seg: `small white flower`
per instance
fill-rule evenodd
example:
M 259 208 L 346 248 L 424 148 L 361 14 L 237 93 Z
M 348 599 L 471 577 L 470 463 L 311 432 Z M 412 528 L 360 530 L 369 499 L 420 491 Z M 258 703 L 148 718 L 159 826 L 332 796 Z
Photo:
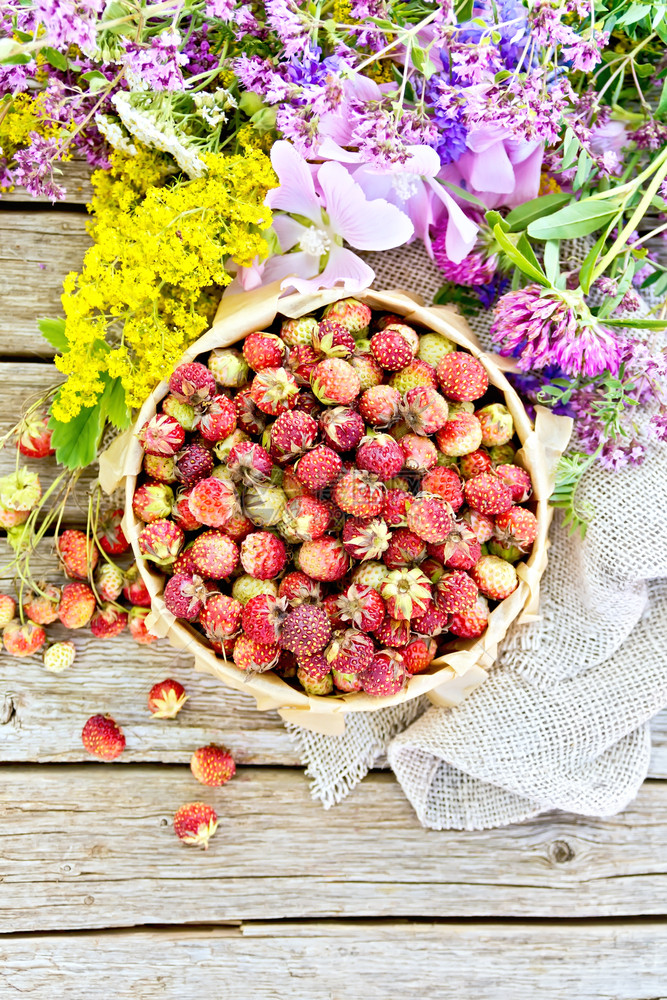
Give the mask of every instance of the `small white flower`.
M 137 151 L 136 147 L 125 134 L 118 123 L 106 115 L 100 114 L 96 114 L 95 119 L 98 129 L 115 149 L 133 156 L 137 155 Z

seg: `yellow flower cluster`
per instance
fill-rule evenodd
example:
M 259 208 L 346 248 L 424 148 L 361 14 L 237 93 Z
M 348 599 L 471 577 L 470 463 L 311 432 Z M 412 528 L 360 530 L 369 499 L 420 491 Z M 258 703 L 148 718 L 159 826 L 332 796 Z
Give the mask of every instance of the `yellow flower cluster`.
M 170 374 L 186 347 L 204 331 L 212 319 L 221 287 L 229 284 L 228 262 L 249 265 L 255 257 L 266 258 L 269 249 L 262 233 L 271 225 L 271 212 L 263 203 L 267 191 L 277 183 L 268 158 L 259 150 L 246 148 L 242 155 L 202 154 L 208 173 L 195 180 L 174 179 L 166 158 L 142 148 L 136 158 L 114 152 L 111 170 L 93 174 L 93 221 L 88 228 L 95 244 L 87 251 L 81 272 L 67 275 L 63 294 L 68 350 L 55 363 L 68 378 L 53 406 L 53 414 L 61 423 L 71 420 L 83 406 L 93 406 L 104 389 L 104 374 L 121 381 L 128 407 L 138 407 L 159 381 Z

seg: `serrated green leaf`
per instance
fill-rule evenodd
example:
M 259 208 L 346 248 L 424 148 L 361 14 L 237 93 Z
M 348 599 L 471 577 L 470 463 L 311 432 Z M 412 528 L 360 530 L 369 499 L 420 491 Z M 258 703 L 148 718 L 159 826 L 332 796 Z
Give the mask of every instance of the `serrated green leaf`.
M 105 390 L 100 400 L 102 411 L 102 423 L 106 419 L 112 423 L 118 430 L 125 430 L 131 422 L 131 414 L 126 403 L 125 392 L 120 379 L 112 379 L 104 374 Z
M 66 327 L 65 320 L 61 318 L 43 318 L 38 321 L 38 327 L 42 336 L 58 351 L 63 353 L 68 349 L 69 345 L 65 332 Z
M 570 193 L 553 193 L 533 199 L 515 208 L 506 216 L 505 220 L 509 225 L 512 233 L 526 228 L 530 223 L 538 219 L 551 214 L 570 202 L 572 197 Z
M 588 235 L 601 228 L 617 216 L 618 208 L 605 199 L 597 200 L 584 199 L 580 202 L 574 202 L 545 218 L 538 219 L 528 226 L 528 233 L 531 237 L 542 240 L 557 239 L 570 239 Z
M 76 417 L 66 423 L 62 423 L 51 416 L 48 427 L 52 430 L 52 446 L 55 450 L 57 462 L 69 469 L 85 468 L 95 461 L 103 426 L 101 401 L 94 406 L 83 408 Z

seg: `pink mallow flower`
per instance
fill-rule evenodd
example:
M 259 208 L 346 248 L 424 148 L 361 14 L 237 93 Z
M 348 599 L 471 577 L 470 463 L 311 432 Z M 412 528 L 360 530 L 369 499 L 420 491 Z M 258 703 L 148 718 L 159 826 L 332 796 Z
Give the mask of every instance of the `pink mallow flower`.
M 466 138 L 468 149 L 457 161 L 445 166 L 439 177 L 466 190 L 480 199 L 490 209 L 502 206 L 514 208 L 538 196 L 544 147 L 542 142 L 526 142 L 513 139 L 505 127 L 484 126 L 471 129 Z

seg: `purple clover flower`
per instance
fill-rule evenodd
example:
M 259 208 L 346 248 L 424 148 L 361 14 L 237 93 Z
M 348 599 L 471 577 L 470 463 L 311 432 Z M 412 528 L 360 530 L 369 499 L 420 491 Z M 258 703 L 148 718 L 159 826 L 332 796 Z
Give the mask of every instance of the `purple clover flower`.
M 469 287 L 487 285 L 493 277 L 497 266 L 497 260 L 495 256 L 488 257 L 483 252 L 475 251 L 468 254 L 458 263 L 454 262 L 448 257 L 445 244 L 446 236 L 446 230 L 441 230 L 437 235 L 432 244 L 433 255 L 435 262 L 441 270 L 447 281 Z

